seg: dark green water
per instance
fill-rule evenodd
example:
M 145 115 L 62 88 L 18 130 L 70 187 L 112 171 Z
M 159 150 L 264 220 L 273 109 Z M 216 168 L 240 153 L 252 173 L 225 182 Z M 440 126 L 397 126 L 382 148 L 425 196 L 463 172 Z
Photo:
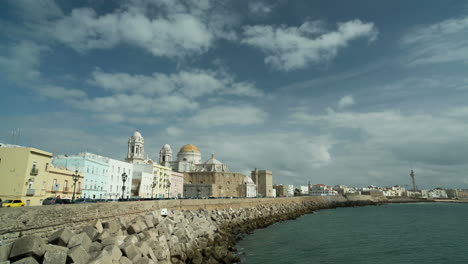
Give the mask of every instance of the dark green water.
M 411 263 L 468 263 L 468 204 L 418 203 L 420 204 L 397 204 L 350 208 L 341 208 L 330 210 L 323 210 L 313 214 L 306 215 L 295 220 L 278 223 L 264 229 L 257 230 L 252 234 L 247 236 L 237 244 L 242 262 L 250 264 L 261 263 L 342 263 L 379 264 L 390 263 L 394 264 Z

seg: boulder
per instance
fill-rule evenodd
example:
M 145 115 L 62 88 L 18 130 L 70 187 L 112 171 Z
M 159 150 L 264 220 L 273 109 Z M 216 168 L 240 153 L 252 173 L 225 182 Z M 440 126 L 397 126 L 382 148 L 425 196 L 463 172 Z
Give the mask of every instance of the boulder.
M 52 234 L 52 235 L 49 239 L 49 243 L 61 246 L 67 246 L 68 243 L 71 237 L 74 235 L 72 231 L 68 228 L 64 228 L 62 229 L 61 229 Z
M 108 253 L 110 252 L 105 251 L 101 251 L 101 253 L 95 258 L 91 261 L 88 263 L 93 264 L 107 264 L 112 262 L 112 256 Z
M 132 264 L 132 261 L 126 257 L 124 257 L 126 256 L 122 257 L 119 259 L 119 263 L 122 264 Z
M 134 261 L 135 257 L 137 256 L 141 256 L 141 251 L 134 245 L 128 245 L 122 248 L 121 248 L 124 255 L 130 259 L 130 260 Z
M 85 226 L 82 231 L 87 234 L 91 241 L 96 241 L 99 235 L 99 233 L 97 229 L 95 227 L 91 226 Z
M 68 260 L 70 260 L 66 262 L 71 262 L 77 264 L 85 264 L 89 262 L 90 257 L 89 255 L 84 248 L 80 245 L 81 246 L 77 246 L 70 249 L 69 250 L 67 256 L 68 254 Z
M 13 243 L 8 243 L 10 244 L 5 244 L 0 246 L 0 262 L 5 261 L 7 261 L 9 257 Z
M 39 262 L 33 257 L 28 257 L 24 258 L 14 262 L 11 263 L 13 264 L 39 264 Z
M 150 259 L 148 257 L 144 257 L 140 259 L 135 263 L 138 264 L 153 264 L 154 262 Z
M 94 223 L 93 227 L 96 228 L 97 232 L 98 230 L 98 233 L 102 233 L 104 231 L 103 226 L 100 220 L 98 218 Z
M 68 248 L 72 248 L 78 246 L 82 246 L 85 251 L 88 251 L 92 243 L 91 239 L 90 239 L 86 233 L 80 233 L 71 237 L 67 245 Z
M 120 248 L 115 245 L 109 245 L 104 248 L 104 251 L 107 251 L 111 256 L 113 261 L 114 260 L 118 260 L 122 257 L 122 253 L 120 249 Z
M 42 239 L 39 236 L 32 235 L 26 236 L 20 238 L 14 242 L 10 252 L 10 256 L 9 259 L 14 261 L 23 258 L 31 256 L 38 259 L 44 255 L 46 247 L 46 245 Z
M 50 244 L 46 246 L 46 249 L 43 262 L 43 263 L 50 264 L 65 264 L 67 259 L 68 248 L 63 246 L 51 245 Z
M 121 231 L 121 226 L 120 221 L 116 219 L 113 219 L 107 222 L 103 223 L 103 228 L 108 230 L 111 234 L 117 234 L 120 229 Z
M 130 225 L 127 229 L 127 233 L 130 235 L 139 233 L 143 231 L 143 230 L 142 226 L 138 223 L 134 223 Z

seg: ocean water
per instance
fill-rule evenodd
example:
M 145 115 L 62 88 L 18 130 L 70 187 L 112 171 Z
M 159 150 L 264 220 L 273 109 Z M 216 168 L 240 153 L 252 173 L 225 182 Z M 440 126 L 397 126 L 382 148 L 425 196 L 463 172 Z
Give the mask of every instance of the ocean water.
M 379 206 L 373 206 L 324 210 L 319 211 L 315 214 L 308 214 L 294 220 L 277 223 L 266 228 L 257 230 L 252 234 L 245 236 L 237 245 L 242 263 L 254 264 L 259 263 L 342 263 L 376 264 L 431 263 L 437 264 L 446 263 L 468 263 L 468 204 L 440 203 L 416 203 L 412 204 L 394 204 Z

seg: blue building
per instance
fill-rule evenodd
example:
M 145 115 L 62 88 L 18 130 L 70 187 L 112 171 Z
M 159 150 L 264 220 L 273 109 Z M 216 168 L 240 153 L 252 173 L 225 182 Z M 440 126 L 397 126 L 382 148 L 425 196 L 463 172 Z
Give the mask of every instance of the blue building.
M 73 171 L 78 170 L 83 172 L 84 179 L 82 185 L 82 198 L 101 199 L 106 198 L 107 189 L 109 185 L 108 173 L 109 171 L 109 163 L 108 158 L 94 154 L 85 152 L 70 156 L 66 155 L 54 157 L 52 163 L 56 166 L 61 166 Z

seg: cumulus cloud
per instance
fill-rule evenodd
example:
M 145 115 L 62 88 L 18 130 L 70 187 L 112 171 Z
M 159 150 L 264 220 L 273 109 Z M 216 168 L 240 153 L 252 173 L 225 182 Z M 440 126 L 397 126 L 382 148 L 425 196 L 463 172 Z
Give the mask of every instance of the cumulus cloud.
M 190 122 L 195 125 L 203 127 L 210 127 L 230 125 L 235 125 L 244 126 L 258 124 L 262 124 L 269 115 L 261 109 L 256 107 L 245 105 L 240 105 L 238 106 L 217 106 L 203 109 L 190 118 Z
M 173 74 L 155 73 L 149 75 L 145 75 L 122 73 L 107 73 L 100 70 L 97 70 L 92 73 L 92 78 L 88 81 L 94 85 L 115 93 L 124 93 L 150 95 L 166 95 L 171 93 L 184 96 L 190 98 L 198 97 L 204 95 L 227 94 L 241 96 L 248 96 L 255 97 L 264 94 L 256 88 L 252 83 L 246 82 L 236 82 L 234 77 L 224 72 L 194 69 L 196 70 L 182 71 Z
M 468 59 L 468 41 L 465 36 L 468 34 L 468 17 L 463 17 L 459 18 L 453 18 L 429 25 L 423 25 L 410 29 L 400 40 L 401 46 L 408 52 L 402 63 L 412 66 L 424 64 L 445 63 L 457 61 L 462 61 L 466 62 Z
M 216 4 L 214 1 L 182 1 L 132 1 L 110 13 L 104 14 L 97 14 L 92 8 L 77 8 L 72 10 L 70 14 L 49 23 L 47 31 L 57 40 L 68 45 L 79 52 L 85 52 L 92 49 L 107 49 L 122 43 L 133 45 L 146 50 L 155 56 L 177 58 L 205 52 L 212 46 L 215 40 L 220 38 L 235 39 L 235 34 L 231 27 L 236 21 L 231 15 L 220 8 L 215 8 Z
M 347 95 L 343 97 L 338 101 L 338 108 L 341 109 L 351 105 L 355 104 L 355 103 L 354 99 L 352 95 Z
M 39 94 L 40 94 L 47 97 L 55 99 L 69 99 L 67 100 L 81 99 L 86 98 L 86 93 L 80 90 L 76 89 L 69 89 L 62 87 L 58 86 L 54 86 L 48 85 L 38 90 Z
M 377 38 L 377 30 L 373 23 L 365 23 L 357 19 L 342 23 L 338 23 L 336 31 L 330 31 L 326 29 L 321 21 L 308 21 L 297 27 L 263 25 L 249 26 L 244 28 L 242 43 L 248 45 L 258 48 L 266 54 L 265 63 L 278 70 L 286 71 L 290 71 L 304 68 L 311 64 L 316 64 L 329 61 L 336 57 L 339 50 L 347 46 L 350 41 L 360 38 L 364 38 L 372 41 Z
M 260 1 L 252 1 L 248 3 L 248 7 L 249 11 L 250 12 L 255 15 L 265 16 L 266 15 L 272 12 L 273 8 L 273 5 Z

